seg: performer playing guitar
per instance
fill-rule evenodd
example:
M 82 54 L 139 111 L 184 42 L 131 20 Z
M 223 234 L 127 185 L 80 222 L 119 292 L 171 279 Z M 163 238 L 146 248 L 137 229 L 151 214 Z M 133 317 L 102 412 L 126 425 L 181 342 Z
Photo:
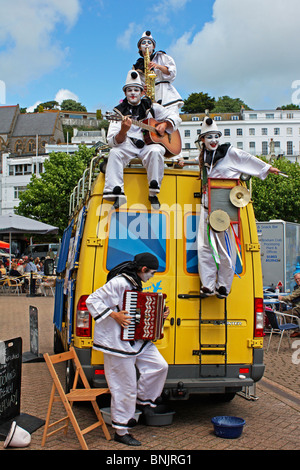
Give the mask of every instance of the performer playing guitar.
M 125 166 L 134 158 L 140 158 L 144 167 L 146 168 L 149 187 L 149 200 L 153 208 L 159 209 L 160 205 L 157 195 L 159 193 L 164 173 L 164 156 L 166 152 L 166 145 L 152 141 L 150 146 L 145 141 L 141 123 L 144 119 L 151 118 L 155 119 L 155 135 L 166 139 L 166 142 L 172 140 L 167 137 L 176 130 L 181 121 L 179 115 L 173 111 L 164 108 L 160 105 L 152 102 L 147 96 L 142 97 L 143 87 L 141 80 L 137 72 L 130 70 L 128 73 L 126 83 L 123 88 L 126 97 L 123 102 L 114 108 L 115 112 L 123 117 L 121 122 L 111 122 L 108 131 L 107 137 L 108 143 L 112 148 L 109 155 L 105 176 L 105 186 L 103 195 L 105 199 L 114 200 L 114 206 L 117 207 L 127 201 L 124 192 L 123 171 Z

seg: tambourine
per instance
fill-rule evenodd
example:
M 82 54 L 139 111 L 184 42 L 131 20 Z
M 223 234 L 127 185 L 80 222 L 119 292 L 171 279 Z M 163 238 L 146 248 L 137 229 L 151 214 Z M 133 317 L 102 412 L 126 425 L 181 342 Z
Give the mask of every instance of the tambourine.
M 230 218 L 228 214 L 224 211 L 219 209 L 214 211 L 209 215 L 209 224 L 212 229 L 216 232 L 220 232 L 224 231 L 228 229 L 230 225 Z

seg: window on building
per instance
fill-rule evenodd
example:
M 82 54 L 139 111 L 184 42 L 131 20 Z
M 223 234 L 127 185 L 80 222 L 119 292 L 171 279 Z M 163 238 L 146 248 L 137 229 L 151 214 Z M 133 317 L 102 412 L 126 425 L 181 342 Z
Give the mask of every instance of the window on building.
M 21 140 L 17 140 L 15 146 L 15 152 L 18 153 L 20 151 L 22 151 L 22 142 Z
M 236 131 L 236 135 L 240 136 L 243 135 L 243 130 L 241 128 L 237 128 Z
M 262 144 L 262 155 L 268 155 L 268 143 L 267 141 L 263 141 Z
M 266 128 L 262 128 L 261 131 L 262 135 L 268 135 L 268 129 Z
M 185 147 L 183 148 L 187 149 L 190 149 L 191 148 L 190 143 L 185 143 Z
M 237 142 L 237 148 L 241 150 L 243 150 L 243 142 Z
M 294 116 L 293 113 L 287 113 L 286 117 L 288 118 L 286 119 L 293 119 Z
M 287 135 L 292 135 L 293 133 L 293 129 L 290 127 L 288 127 L 287 130 Z
M 197 129 L 197 135 L 200 135 L 201 131 L 201 129 Z
M 291 141 L 287 141 L 287 155 L 293 155 L 293 142 Z
M 274 119 L 274 113 L 266 113 L 266 119 Z
M 224 129 L 224 136 L 230 136 L 230 129 Z
M 249 142 L 249 150 L 251 154 L 255 155 L 256 152 L 255 147 L 255 142 Z
M 274 135 L 280 135 L 280 128 L 274 128 Z
M 27 148 L 28 150 L 28 152 L 33 152 L 36 148 L 36 144 L 35 140 L 31 139 L 33 140 L 29 140 Z
M 25 191 L 26 191 L 27 187 L 25 186 L 17 186 L 15 187 L 14 188 L 14 199 L 19 199 L 21 193 Z
M 255 135 L 255 128 L 249 128 L 249 135 Z
M 253 113 L 249 114 L 249 119 L 257 119 L 257 114 L 256 113 Z
M 184 133 L 185 138 L 186 137 L 190 137 L 190 130 L 185 130 Z

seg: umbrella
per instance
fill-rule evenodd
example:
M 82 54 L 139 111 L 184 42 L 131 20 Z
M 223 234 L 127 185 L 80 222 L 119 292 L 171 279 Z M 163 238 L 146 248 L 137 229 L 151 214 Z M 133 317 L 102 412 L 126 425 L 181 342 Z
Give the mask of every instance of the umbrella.
M 0 248 L 9 249 L 9 245 L 10 247 L 9 243 L 5 242 L 0 240 Z
M 9 233 L 9 244 L 11 248 L 11 233 L 36 233 L 40 234 L 57 233 L 59 229 L 57 227 L 46 224 L 33 219 L 28 218 L 14 214 L 9 214 L 5 215 L 0 215 L 0 233 Z

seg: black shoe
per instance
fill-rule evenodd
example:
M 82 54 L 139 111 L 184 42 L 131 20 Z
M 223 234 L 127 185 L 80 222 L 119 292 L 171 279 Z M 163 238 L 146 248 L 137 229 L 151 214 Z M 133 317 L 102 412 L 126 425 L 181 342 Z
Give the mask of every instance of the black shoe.
M 141 444 L 141 442 L 137 440 L 132 436 L 130 434 L 126 434 L 122 436 L 121 436 L 116 433 L 115 432 L 114 440 L 123 444 L 131 446 L 140 446 Z
M 209 296 L 211 296 L 215 293 L 206 287 L 201 287 L 200 290 L 200 296 L 201 298 L 205 298 Z
M 149 196 L 149 198 L 148 198 L 150 202 L 152 207 L 154 208 L 152 209 L 159 210 L 160 208 L 160 203 L 157 196 L 155 195 L 153 196 Z
M 142 405 L 138 404 L 137 407 L 138 410 L 142 411 L 142 415 L 145 416 L 151 416 L 155 414 L 154 409 L 154 408 L 149 405 Z
M 114 202 L 113 205 L 114 209 L 116 210 L 120 207 L 121 203 L 120 205 L 120 199 L 121 198 L 117 197 Z
M 224 286 L 220 286 L 220 287 L 216 289 L 216 294 L 217 292 L 216 296 L 221 299 L 224 298 L 225 298 L 229 295 L 228 294 L 225 287 Z

